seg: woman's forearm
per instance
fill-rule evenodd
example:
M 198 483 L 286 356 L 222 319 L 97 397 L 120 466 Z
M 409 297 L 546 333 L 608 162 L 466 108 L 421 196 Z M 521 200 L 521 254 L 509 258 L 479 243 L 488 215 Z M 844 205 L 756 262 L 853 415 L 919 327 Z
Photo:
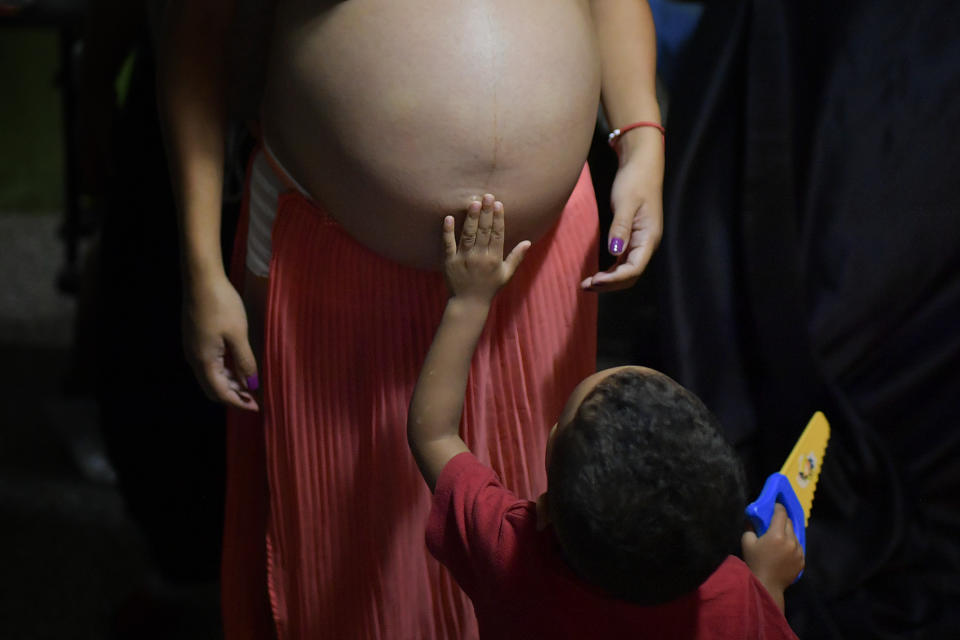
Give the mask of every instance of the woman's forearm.
M 175 0 L 170 2 L 165 16 L 159 54 L 158 96 L 170 171 L 177 207 L 181 240 L 181 254 L 185 280 L 189 283 L 210 276 L 222 276 L 224 272 L 220 241 L 221 205 L 223 178 L 225 114 L 225 71 L 227 36 L 233 16 L 233 0 L 197 2 L 193 0 Z
M 605 114 L 612 129 L 640 121 L 660 122 L 661 115 L 656 95 L 656 40 L 652 16 L 646 0 L 591 0 L 591 7 L 599 43 L 602 71 L 602 98 Z M 645 136 L 660 136 L 656 129 L 638 129 L 623 135 L 618 143 L 622 157 L 630 155 L 632 149 L 638 146 L 637 142 Z

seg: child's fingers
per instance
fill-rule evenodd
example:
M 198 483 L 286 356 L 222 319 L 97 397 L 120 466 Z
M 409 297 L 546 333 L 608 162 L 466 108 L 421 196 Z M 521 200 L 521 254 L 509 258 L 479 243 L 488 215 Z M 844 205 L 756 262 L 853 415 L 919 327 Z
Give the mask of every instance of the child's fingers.
M 470 249 L 475 245 L 477 238 L 477 232 L 480 216 L 481 202 L 477 201 L 472 201 L 468 207 L 467 213 L 461 233 L 460 244 L 460 250 L 465 251 Z
M 781 503 L 777 502 L 774 506 L 774 511 L 769 528 L 770 530 L 777 531 L 786 531 L 786 527 L 790 522 L 785 508 Z
M 444 249 L 445 258 L 449 259 L 456 254 L 457 248 L 455 234 L 455 222 L 453 216 L 444 216 L 442 230 L 442 238 Z
M 495 200 L 494 196 L 490 194 L 485 194 L 482 199 L 482 207 L 479 216 L 476 245 L 481 249 L 485 249 L 489 248 L 493 221 Z
M 502 202 L 496 201 L 493 206 L 492 227 L 489 250 L 499 256 L 503 255 L 504 238 L 505 234 L 504 209 Z
M 784 526 L 784 531 L 785 535 L 789 538 L 794 538 L 795 536 L 793 524 L 791 519 L 787 516 Z
M 532 243 L 526 239 L 516 245 L 504 261 L 507 271 L 508 278 L 512 276 L 523 260 Z
M 750 548 L 758 542 L 758 538 L 755 532 L 751 531 L 745 531 L 742 535 L 741 539 L 741 543 L 742 549 L 746 550 Z

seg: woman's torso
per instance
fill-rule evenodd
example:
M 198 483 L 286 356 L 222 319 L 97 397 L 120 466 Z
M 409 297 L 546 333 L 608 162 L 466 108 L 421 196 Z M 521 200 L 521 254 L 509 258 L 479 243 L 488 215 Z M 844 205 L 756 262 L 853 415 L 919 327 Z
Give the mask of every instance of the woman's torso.
M 445 0 L 347 0 L 339 2 L 281 2 L 273 35 L 263 107 L 263 130 L 273 152 L 290 173 L 354 238 L 384 256 L 414 266 L 436 268 L 440 254 L 439 229 L 443 215 L 463 212 L 471 197 L 491 192 L 506 204 L 509 248 L 520 239 L 537 239 L 552 226 L 578 179 L 590 145 L 599 99 L 600 71 L 588 0 L 476 0 L 468 3 Z

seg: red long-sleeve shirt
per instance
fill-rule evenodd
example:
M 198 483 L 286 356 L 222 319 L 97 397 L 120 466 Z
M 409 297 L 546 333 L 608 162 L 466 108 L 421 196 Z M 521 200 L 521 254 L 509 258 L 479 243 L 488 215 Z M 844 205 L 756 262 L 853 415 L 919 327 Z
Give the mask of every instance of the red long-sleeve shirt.
M 537 532 L 535 503 L 520 499 L 502 486 L 495 473 L 469 453 L 462 453 L 448 462 L 437 482 L 427 530 L 427 547 L 449 570 L 474 603 L 482 638 L 531 640 L 539 638 L 661 638 L 665 639 L 706 638 L 721 640 L 797 639 L 780 610 L 763 586 L 741 560 L 731 555 L 696 591 L 663 605 L 643 607 L 607 597 L 579 580 L 562 560 L 552 529 Z

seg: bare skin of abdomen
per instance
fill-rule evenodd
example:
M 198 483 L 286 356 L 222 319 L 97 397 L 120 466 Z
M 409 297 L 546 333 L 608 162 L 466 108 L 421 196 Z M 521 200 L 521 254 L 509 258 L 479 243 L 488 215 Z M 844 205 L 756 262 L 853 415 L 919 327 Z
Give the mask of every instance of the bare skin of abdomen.
M 350 0 L 338 2 L 280 2 L 262 111 L 265 140 L 281 164 L 355 239 L 385 257 L 415 267 L 436 269 L 440 259 L 440 228 L 444 214 L 463 214 L 471 198 L 492 192 L 509 210 L 507 249 L 522 239 L 537 240 L 552 227 L 575 185 L 586 158 L 594 128 L 600 92 L 600 67 L 588 0 Z

